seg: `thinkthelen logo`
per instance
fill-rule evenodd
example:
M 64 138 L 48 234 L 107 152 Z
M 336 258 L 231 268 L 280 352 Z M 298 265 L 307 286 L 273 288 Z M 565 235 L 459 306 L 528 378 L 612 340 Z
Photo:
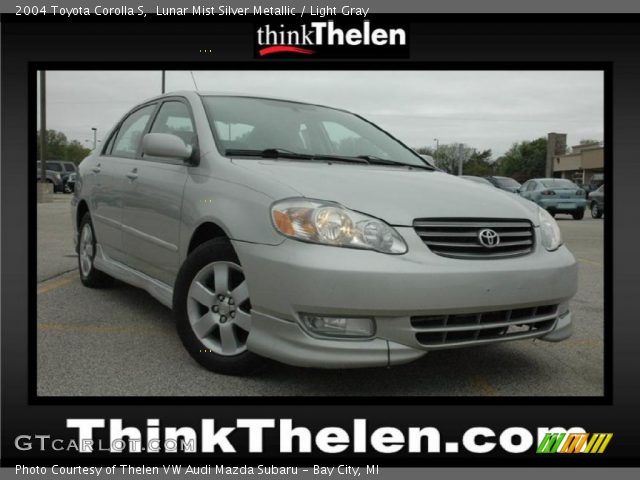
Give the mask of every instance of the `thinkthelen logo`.
M 364 57 L 373 58 L 400 58 L 408 56 L 408 30 L 406 26 L 391 26 L 384 22 L 365 20 L 358 22 L 351 21 L 338 24 L 333 20 L 328 20 L 294 25 L 282 23 L 257 25 L 255 37 L 256 41 L 256 57 L 265 57 L 277 55 L 312 57 L 317 56 L 325 57 L 350 58 Z

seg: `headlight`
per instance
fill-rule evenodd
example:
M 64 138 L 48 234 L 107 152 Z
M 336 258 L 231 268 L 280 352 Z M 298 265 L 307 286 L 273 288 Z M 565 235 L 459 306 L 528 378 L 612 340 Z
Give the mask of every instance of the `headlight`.
M 545 209 L 539 208 L 539 217 L 541 236 L 543 246 L 549 251 L 552 251 L 557 249 L 563 244 L 560 230 L 556 221 Z
M 367 249 L 390 254 L 403 254 L 407 252 L 407 247 L 404 241 L 397 231 L 383 221 L 347 209 L 335 203 L 303 199 L 289 199 L 275 203 L 272 207 L 271 212 L 273 224 L 277 231 L 288 237 L 303 241 L 327 245 L 363 249 Z

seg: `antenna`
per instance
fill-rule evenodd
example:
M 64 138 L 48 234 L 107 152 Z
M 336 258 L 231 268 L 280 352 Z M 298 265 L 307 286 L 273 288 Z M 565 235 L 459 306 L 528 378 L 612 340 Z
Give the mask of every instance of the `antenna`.
M 196 91 L 199 91 L 196 81 L 194 76 L 193 71 L 190 71 L 191 76 L 195 87 Z

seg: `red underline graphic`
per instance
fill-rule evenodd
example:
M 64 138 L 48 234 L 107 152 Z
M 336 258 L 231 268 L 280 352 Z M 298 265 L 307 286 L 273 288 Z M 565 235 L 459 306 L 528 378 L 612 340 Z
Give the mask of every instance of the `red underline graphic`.
M 302 54 L 308 55 L 316 53 L 314 52 L 316 51 L 303 48 L 291 46 L 280 45 L 272 46 L 260 49 L 258 53 L 260 56 L 264 56 L 276 53 L 287 52 L 297 53 Z

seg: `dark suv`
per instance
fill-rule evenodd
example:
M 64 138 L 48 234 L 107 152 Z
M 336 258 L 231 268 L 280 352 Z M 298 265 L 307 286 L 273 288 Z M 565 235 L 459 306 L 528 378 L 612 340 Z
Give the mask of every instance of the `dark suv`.
M 71 173 L 76 173 L 77 169 L 76 165 L 72 161 L 52 160 L 46 160 L 46 170 L 50 172 L 55 172 L 59 174 L 61 179 L 61 184 L 57 185 L 54 181 L 54 190 L 57 192 L 62 192 L 66 189 L 64 188 L 68 178 Z M 41 164 L 39 160 L 37 163 L 37 169 L 40 173 Z

